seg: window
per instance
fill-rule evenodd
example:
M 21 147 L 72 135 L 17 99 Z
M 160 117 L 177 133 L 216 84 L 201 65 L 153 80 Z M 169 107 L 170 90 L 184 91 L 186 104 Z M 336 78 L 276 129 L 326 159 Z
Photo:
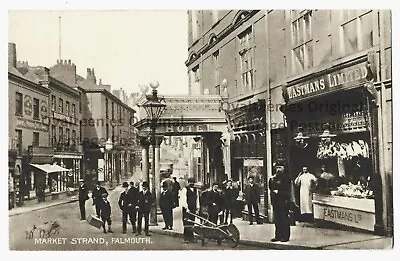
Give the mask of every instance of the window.
M 214 79 L 215 93 L 218 95 L 220 95 L 221 91 L 220 90 L 220 74 L 219 57 L 219 51 L 217 51 L 213 53 L 213 57 L 214 75 Z
M 119 111 L 119 121 L 123 120 L 122 119 L 122 107 L 118 107 Z
M 76 131 L 74 130 L 72 130 L 72 145 L 75 145 L 76 143 Z
M 16 130 L 17 146 L 18 154 L 21 155 L 22 153 L 22 130 Z
M 109 137 L 109 125 L 110 124 L 106 123 L 106 137 L 107 141 Z
M 342 10 L 341 39 L 342 54 L 346 55 L 351 54 L 362 50 L 367 49 L 373 46 L 374 37 L 373 30 L 373 12 L 370 10 Z
M 72 115 L 75 120 L 76 117 L 76 112 L 75 105 L 73 102 L 72 107 Z
M 69 116 L 70 114 L 70 105 L 69 101 L 66 101 L 66 115 Z
M 254 82 L 253 79 L 253 70 L 254 56 L 252 47 L 252 28 L 250 27 L 238 35 L 239 39 L 239 50 L 240 60 L 241 76 L 242 88 L 242 92 L 253 89 Z
M 58 141 L 59 145 L 61 142 L 62 144 L 64 140 L 63 133 L 63 127 L 59 127 L 59 136 Z
M 112 102 L 112 120 L 114 120 L 114 102 Z
M 57 142 L 56 131 L 56 126 L 53 124 L 51 127 L 51 134 L 52 140 L 51 138 L 52 146 L 55 146 Z
M 63 114 L 64 111 L 63 106 L 63 99 L 59 98 L 59 113 Z
M 33 113 L 34 111 L 33 118 L 35 119 L 39 119 L 39 99 L 33 98 Z
M 22 93 L 20 93 L 16 92 L 16 112 L 14 112 L 18 115 L 22 115 L 23 108 Z
M 51 107 L 52 111 L 56 111 L 56 99 L 55 95 L 52 95 L 51 98 Z
M 309 10 L 300 11 L 296 10 L 291 11 L 292 25 L 292 46 L 293 68 L 293 72 L 296 73 L 303 71 L 312 67 L 313 63 L 312 28 L 312 12 Z
M 105 98 L 105 109 L 106 119 L 108 119 L 108 98 Z
M 39 133 L 37 132 L 33 132 L 33 137 L 32 146 L 36 146 L 35 147 L 39 146 Z
M 111 139 L 113 143 L 115 140 L 114 141 L 115 137 L 115 126 L 112 126 L 112 136 Z
M 66 144 L 68 144 L 69 146 L 70 142 L 70 129 L 68 128 L 66 128 L 66 142 L 65 140 Z

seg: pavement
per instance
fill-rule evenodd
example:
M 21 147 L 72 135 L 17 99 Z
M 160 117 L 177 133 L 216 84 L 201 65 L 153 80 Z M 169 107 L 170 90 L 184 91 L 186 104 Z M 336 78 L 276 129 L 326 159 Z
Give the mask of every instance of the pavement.
M 300 223 L 295 226 L 291 226 L 291 236 L 289 242 L 272 242 L 270 241 L 274 236 L 275 229 L 274 224 L 268 224 L 249 225 L 249 223 L 240 219 L 235 219 L 233 222 L 240 232 L 240 245 L 249 245 L 267 249 L 303 250 L 311 249 L 389 249 L 393 248 L 393 238 L 374 235 L 370 233 L 364 233 L 341 230 L 313 227 L 309 225 L 304 225 Z M 166 235 L 181 237 L 183 236 L 183 227 L 180 207 L 174 210 L 174 225 L 173 230 L 162 230 L 164 223 L 160 217 L 158 225 L 149 229 L 154 233 L 158 233 Z

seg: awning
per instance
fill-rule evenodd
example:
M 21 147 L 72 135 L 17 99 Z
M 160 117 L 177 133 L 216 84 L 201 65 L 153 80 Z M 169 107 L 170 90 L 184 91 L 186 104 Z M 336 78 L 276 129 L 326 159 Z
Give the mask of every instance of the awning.
M 57 165 L 57 164 L 53 163 L 55 164 L 30 164 L 30 165 L 43 171 L 47 173 L 61 172 L 64 171 L 70 171 L 70 169 L 67 169 Z

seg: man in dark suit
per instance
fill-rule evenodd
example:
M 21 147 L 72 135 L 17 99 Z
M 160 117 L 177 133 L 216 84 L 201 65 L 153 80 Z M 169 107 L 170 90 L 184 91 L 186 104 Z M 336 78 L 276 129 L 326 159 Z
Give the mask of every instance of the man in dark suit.
M 288 175 L 284 171 L 283 166 L 276 166 L 276 174 L 270 179 L 269 184 L 269 188 L 271 192 L 271 203 L 273 207 L 273 212 L 275 227 L 275 237 L 271 241 L 275 242 L 276 241 L 286 242 L 289 240 L 290 236 L 289 210 L 291 202 L 291 181 Z
M 257 224 L 260 224 L 259 219 L 259 207 L 258 205 L 260 201 L 260 190 L 257 184 L 254 183 L 254 177 L 250 176 L 248 179 L 248 184 L 246 185 L 245 192 L 245 199 L 248 209 L 250 225 L 253 225 L 253 210 L 254 208 L 255 216 Z
M 171 190 L 168 189 L 168 184 L 164 181 L 162 185 L 162 190 L 160 196 L 159 203 L 162 213 L 165 225 L 162 229 L 165 230 L 167 229 L 172 230 L 173 224 L 173 213 L 174 201 L 174 197 Z
M 232 180 L 228 180 L 226 186 L 224 190 L 225 213 L 225 222 L 223 223 L 227 224 L 228 222 L 228 218 L 230 215 L 230 224 L 234 223 L 233 222 L 233 212 L 235 207 L 236 201 L 237 198 L 239 194 L 239 190 L 233 187 Z
M 132 201 L 132 197 L 130 197 L 129 190 L 129 186 L 127 182 L 123 182 L 122 186 L 124 190 L 120 195 L 118 202 L 119 207 L 122 211 L 122 226 L 123 234 L 126 234 L 127 227 L 127 223 L 128 215 L 132 225 L 132 229 L 133 233 L 136 233 L 136 223 L 134 219 L 134 210 L 137 204 L 136 204 Z
M 214 183 L 212 187 L 212 190 L 208 192 L 208 211 L 209 219 L 212 223 L 217 224 L 218 219 L 218 215 L 222 208 L 223 199 L 219 191 L 218 190 L 218 184 Z
M 134 227 L 134 234 L 136 231 L 136 224 L 138 217 L 138 211 L 136 207 L 138 205 L 139 195 L 139 182 L 133 183 L 135 182 L 130 182 L 130 187 L 128 193 L 129 196 L 133 206 L 132 207 L 132 218 L 131 222 Z
M 85 203 L 89 198 L 88 194 L 88 190 L 85 184 L 83 179 L 80 179 L 79 194 L 79 203 L 80 213 L 81 217 L 80 220 L 85 220 L 86 214 L 85 207 Z
M 150 236 L 149 231 L 149 217 L 151 209 L 152 203 L 154 202 L 154 198 L 153 194 L 149 191 L 149 187 L 147 182 L 143 182 L 142 184 L 142 188 L 143 190 L 139 192 L 138 204 L 137 209 L 138 207 L 138 227 L 136 235 L 141 235 L 142 225 L 142 220 L 144 217 L 145 223 L 145 227 L 144 229 L 146 236 Z
M 178 207 L 179 203 L 179 196 L 180 184 L 178 182 L 176 177 L 173 177 L 172 191 L 174 202 L 174 207 Z
M 96 212 L 96 216 L 99 217 L 100 217 L 100 209 L 102 201 L 102 195 L 106 193 L 108 197 L 108 193 L 107 190 L 103 187 L 100 186 L 100 181 L 98 181 L 97 180 L 96 185 L 92 193 L 93 205 L 95 206 Z
M 107 199 L 108 194 L 107 193 L 103 193 L 102 196 L 102 201 L 103 202 L 99 203 L 100 209 L 100 216 L 103 222 L 103 226 L 102 224 L 104 234 L 105 233 L 107 233 L 105 226 L 106 222 L 108 225 L 108 233 L 113 233 L 112 229 L 111 228 L 111 207 L 110 203 Z

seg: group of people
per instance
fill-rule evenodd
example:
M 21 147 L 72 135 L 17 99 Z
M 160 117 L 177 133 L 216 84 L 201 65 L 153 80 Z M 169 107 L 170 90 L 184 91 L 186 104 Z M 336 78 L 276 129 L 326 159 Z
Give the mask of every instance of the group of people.
M 126 235 L 128 218 L 132 226 L 132 232 L 137 235 L 141 235 L 142 229 L 142 221 L 145 220 L 144 231 L 146 236 L 150 236 L 149 231 L 149 219 L 151 207 L 155 199 L 153 194 L 149 190 L 148 184 L 145 180 L 142 184 L 142 189 L 139 189 L 139 182 L 130 182 L 130 184 L 123 182 L 122 186 L 124 190 L 120 195 L 118 201 L 118 205 L 122 212 L 122 233 Z M 93 205 L 95 208 L 97 218 L 100 218 L 103 222 L 103 233 L 113 233 L 111 226 L 111 205 L 107 198 L 108 198 L 108 193 L 106 189 L 100 185 L 100 182 L 96 182 L 95 188 L 93 189 L 92 194 Z M 86 212 L 85 207 L 85 203 L 89 198 L 89 191 L 83 180 L 80 180 L 79 195 L 79 201 L 81 220 L 85 220 Z M 106 231 L 106 225 L 107 224 L 108 228 Z
M 276 166 L 275 174 L 269 181 L 269 187 L 271 194 L 271 203 L 274 210 L 275 236 L 271 241 L 275 242 L 276 241 L 287 242 L 290 237 L 290 224 L 289 211 L 298 205 L 295 195 L 294 186 L 295 184 L 299 189 L 299 199 L 300 221 L 313 221 L 312 202 L 312 190 L 317 184 L 317 178 L 308 171 L 308 167 L 304 166 L 299 174 L 295 179 L 293 185 L 292 181 L 285 171 L 283 166 Z

